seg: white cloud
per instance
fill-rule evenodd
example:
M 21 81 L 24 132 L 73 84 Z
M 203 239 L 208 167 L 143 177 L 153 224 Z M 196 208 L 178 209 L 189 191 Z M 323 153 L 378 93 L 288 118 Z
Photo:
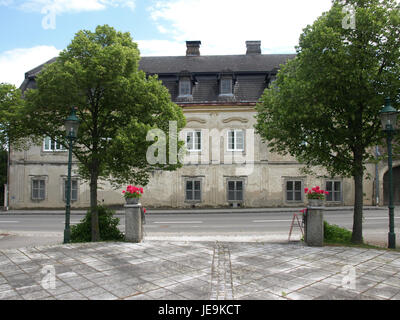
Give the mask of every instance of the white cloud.
M 31 12 L 43 12 L 44 9 L 50 10 L 56 14 L 60 14 L 66 12 L 96 11 L 105 9 L 108 7 L 127 7 L 134 11 L 135 7 L 135 0 L 68 0 L 26 0 L 17 6 L 21 10 Z M 11 0 L 0 0 L 6 2 Z
M 248 0 L 244 1 L 232 0 L 168 0 L 164 1 L 158 1 L 149 9 L 151 16 L 160 31 L 164 34 L 169 34 L 175 42 L 184 43 L 185 40 L 202 40 L 201 54 L 244 54 L 246 50 L 245 45 L 245 40 L 261 40 L 263 53 L 278 53 L 295 52 L 294 48 L 298 43 L 299 36 L 307 25 L 313 23 L 324 11 L 328 11 L 331 6 L 331 0 L 282 0 L 278 1 L 266 0 Z
M 0 53 L 0 83 L 4 82 L 14 84 L 17 88 L 22 84 L 26 72 L 40 65 L 54 57 L 58 56 L 60 50 L 59 50 L 52 46 L 38 46 L 30 48 L 20 48 L 7 51 Z
M 137 40 L 139 48 L 141 56 L 173 56 L 184 55 L 186 51 L 186 47 L 185 43 L 165 40 Z

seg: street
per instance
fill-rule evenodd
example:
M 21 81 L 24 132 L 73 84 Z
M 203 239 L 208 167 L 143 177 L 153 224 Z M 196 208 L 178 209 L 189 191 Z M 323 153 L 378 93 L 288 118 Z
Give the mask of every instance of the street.
M 267 241 L 280 242 L 287 241 L 293 217 L 293 212 L 250 212 L 246 213 L 223 213 L 219 214 L 213 213 L 179 214 L 146 214 L 146 223 L 144 227 L 145 239 L 154 240 L 166 239 L 175 240 L 258 241 Z M 55 215 L 17 215 L 0 215 L 0 248 L 12 248 L 23 246 L 42 244 L 54 244 L 62 242 L 65 220 L 65 216 L 61 214 Z M 365 210 L 363 228 L 364 239 L 372 244 L 386 245 L 388 230 L 388 214 L 386 210 Z M 325 220 L 329 222 L 351 230 L 353 215 L 352 211 L 326 211 L 324 215 Z M 296 221 L 290 240 L 298 240 L 302 237 Z M 397 210 L 395 216 L 396 227 L 395 232 L 398 238 L 400 233 L 400 216 Z M 71 215 L 71 225 L 78 224 L 84 215 Z M 125 221 L 123 213 L 115 216 L 120 218 L 120 230 L 125 231 Z M 301 213 L 299 219 L 301 223 Z

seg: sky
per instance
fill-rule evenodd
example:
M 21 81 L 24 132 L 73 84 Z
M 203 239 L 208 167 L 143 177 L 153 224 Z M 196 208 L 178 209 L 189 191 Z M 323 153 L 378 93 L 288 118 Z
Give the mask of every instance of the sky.
M 186 55 L 186 40 L 201 40 L 200 55 L 246 54 L 245 40 L 261 40 L 262 54 L 275 53 L 294 53 L 300 35 L 305 27 L 311 24 L 324 12 L 330 10 L 332 0 L 170 0 L 0 0 L 0 83 L 5 82 L 19 87 L 23 81 L 26 72 L 58 55 L 60 51 L 65 49 L 79 30 L 87 30 L 94 31 L 97 25 L 107 24 L 122 32 L 130 32 L 133 39 L 138 45 L 142 56 L 167 56 Z

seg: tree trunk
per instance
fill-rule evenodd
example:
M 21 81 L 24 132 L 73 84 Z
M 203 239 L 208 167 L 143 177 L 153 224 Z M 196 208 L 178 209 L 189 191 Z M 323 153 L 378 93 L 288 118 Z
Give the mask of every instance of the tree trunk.
M 362 231 L 363 209 L 363 174 L 362 163 L 361 165 L 361 170 L 359 166 L 359 168 L 355 173 L 353 177 L 354 178 L 355 192 L 354 210 L 353 221 L 353 230 L 352 235 L 351 242 L 357 244 L 361 244 L 363 241 Z M 360 165 L 360 163 L 357 164 Z
M 92 171 L 91 175 L 90 186 L 90 197 L 91 219 L 91 236 L 92 242 L 100 241 L 99 223 L 97 205 L 97 183 L 98 177 L 97 173 Z

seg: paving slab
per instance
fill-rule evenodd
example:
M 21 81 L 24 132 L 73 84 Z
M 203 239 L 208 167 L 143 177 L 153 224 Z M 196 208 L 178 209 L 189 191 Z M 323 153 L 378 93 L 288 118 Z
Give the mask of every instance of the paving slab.
M 339 247 L 307 247 L 302 242 L 280 243 L 236 242 L 205 241 L 201 242 L 177 241 L 155 241 L 146 239 L 141 243 L 112 242 L 37 246 L 29 248 L 0 250 L 0 300 L 197 300 L 398 300 L 400 296 L 400 252 L 396 251 Z M 45 271 L 53 267 L 54 275 Z M 55 287 L 48 287 L 51 282 Z

